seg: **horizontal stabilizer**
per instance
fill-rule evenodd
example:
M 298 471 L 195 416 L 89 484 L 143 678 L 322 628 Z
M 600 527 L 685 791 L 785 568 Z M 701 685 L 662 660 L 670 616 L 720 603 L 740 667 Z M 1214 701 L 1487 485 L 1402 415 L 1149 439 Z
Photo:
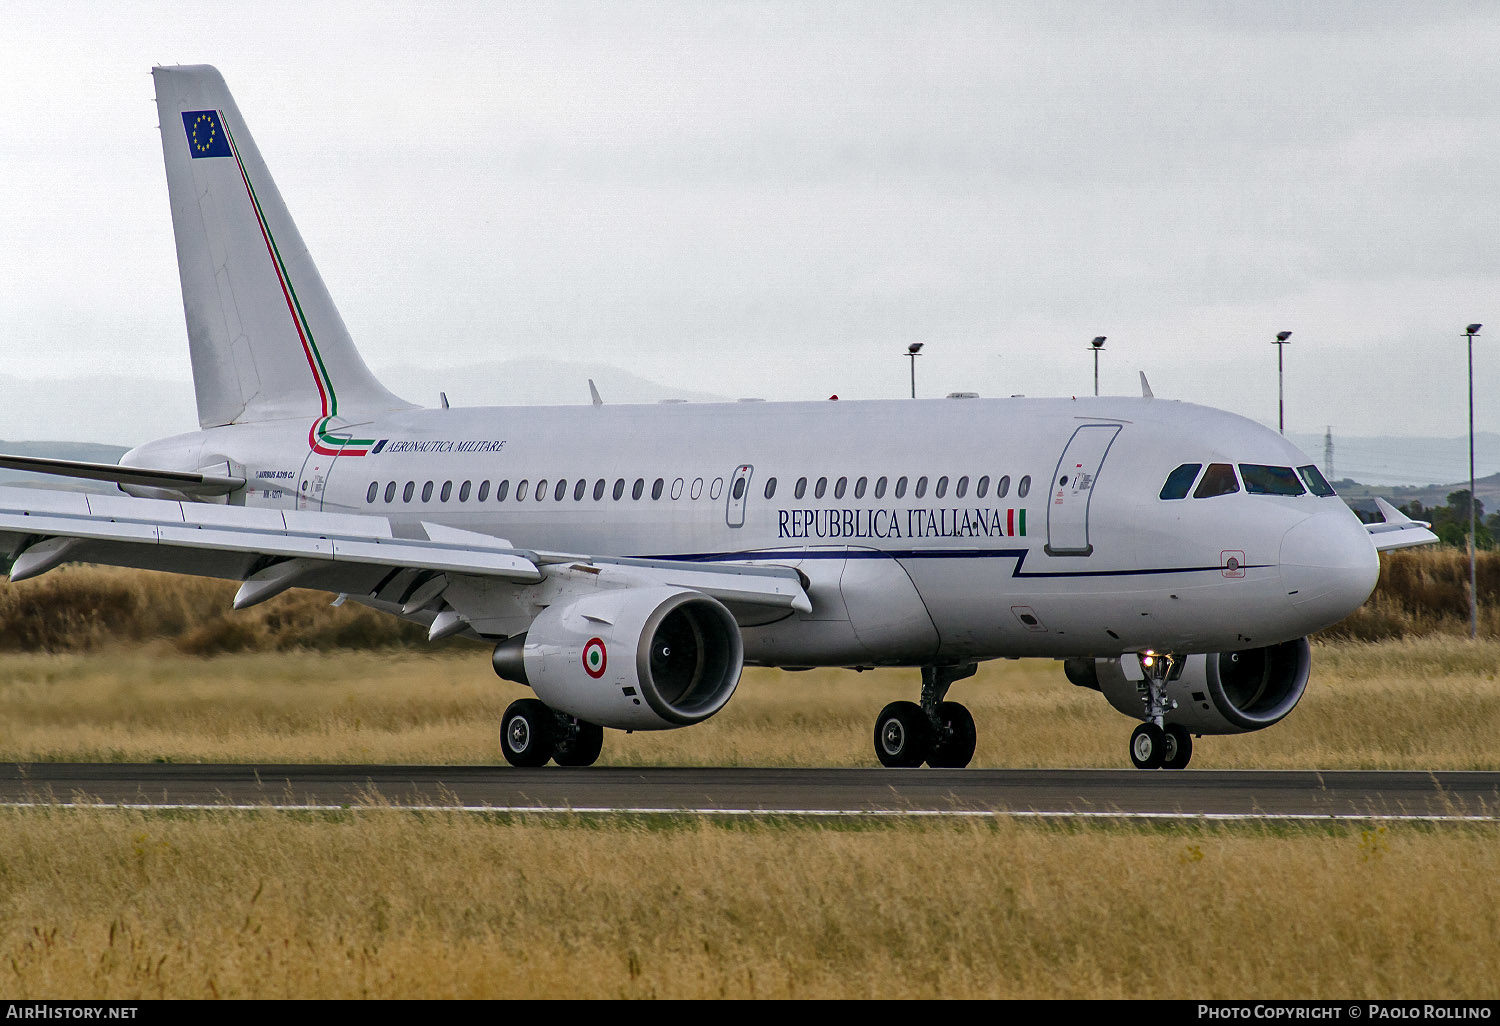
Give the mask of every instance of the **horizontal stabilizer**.
M 200 496 L 213 496 L 229 494 L 245 486 L 245 478 L 197 473 L 159 470 L 89 462 L 0 454 L 0 469 L 4 469 L 167 489 Z

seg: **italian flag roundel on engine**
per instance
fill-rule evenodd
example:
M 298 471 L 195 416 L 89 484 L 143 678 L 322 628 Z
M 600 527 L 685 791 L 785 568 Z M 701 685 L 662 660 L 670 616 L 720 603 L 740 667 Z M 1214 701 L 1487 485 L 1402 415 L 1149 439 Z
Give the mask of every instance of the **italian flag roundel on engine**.
M 605 645 L 601 639 L 596 637 L 590 640 L 583 649 L 582 659 L 585 670 L 592 678 L 598 679 L 604 674 L 607 663 L 607 657 Z

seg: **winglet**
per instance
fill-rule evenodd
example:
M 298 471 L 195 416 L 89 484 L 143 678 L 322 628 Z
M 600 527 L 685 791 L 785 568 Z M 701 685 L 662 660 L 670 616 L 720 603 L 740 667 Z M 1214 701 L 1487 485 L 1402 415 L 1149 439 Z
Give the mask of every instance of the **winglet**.
M 1378 552 L 1436 543 L 1440 540 L 1430 529 L 1431 523 L 1412 520 L 1386 500 L 1378 497 L 1374 501 L 1383 518 L 1382 522 L 1365 525 Z
M 1142 397 L 1148 399 L 1154 398 L 1154 394 L 1143 371 L 1139 372 L 1142 393 Z

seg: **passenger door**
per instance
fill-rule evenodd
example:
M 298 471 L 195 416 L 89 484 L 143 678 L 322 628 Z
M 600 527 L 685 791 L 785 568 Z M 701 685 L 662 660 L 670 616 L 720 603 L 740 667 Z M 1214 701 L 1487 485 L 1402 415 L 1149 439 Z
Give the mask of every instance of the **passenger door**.
M 1094 551 L 1088 535 L 1088 513 L 1096 480 L 1108 451 L 1121 428 L 1120 424 L 1089 424 L 1077 427 L 1065 448 L 1052 478 L 1048 511 L 1048 540 L 1044 551 L 1051 556 L 1088 556 Z

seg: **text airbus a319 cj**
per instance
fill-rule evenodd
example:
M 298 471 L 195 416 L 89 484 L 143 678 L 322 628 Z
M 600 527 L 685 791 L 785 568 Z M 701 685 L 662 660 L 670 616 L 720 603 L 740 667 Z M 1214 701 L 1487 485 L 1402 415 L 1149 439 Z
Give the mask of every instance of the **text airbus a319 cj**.
M 222 77 L 210 66 L 153 69 L 200 430 L 139 445 L 117 466 L 5 457 L 0 465 L 114 481 L 124 496 L 0 488 L 0 549 L 13 556 L 13 581 L 77 560 L 241 580 L 235 606 L 255 605 L 293 586 L 324 590 L 428 626 L 433 639 L 459 634 L 491 644 L 495 671 L 535 691 L 504 714 L 501 751 L 515 765 L 590 765 L 599 755 L 604 731 L 688 727 L 717 713 L 733 695 L 744 665 L 921 668 L 920 701 L 891 703 L 875 722 L 874 751 L 885 766 L 966 766 L 975 750 L 974 719 L 946 693 L 987 658 L 1063 658 L 1068 676 L 1138 721 L 1129 751 L 1139 767 L 1186 765 L 1193 735 L 1252 732 L 1280 721 L 1300 699 L 1309 678 L 1309 635 L 1358 609 L 1378 578 L 1377 549 L 1427 543 L 1432 533 L 1387 508 L 1387 523 L 1365 528 L 1301 451 L 1254 422 L 1200 405 L 1150 398 L 1037 399 L 621 405 L 537 408 L 420 408 L 387 391 L 363 363 Z

